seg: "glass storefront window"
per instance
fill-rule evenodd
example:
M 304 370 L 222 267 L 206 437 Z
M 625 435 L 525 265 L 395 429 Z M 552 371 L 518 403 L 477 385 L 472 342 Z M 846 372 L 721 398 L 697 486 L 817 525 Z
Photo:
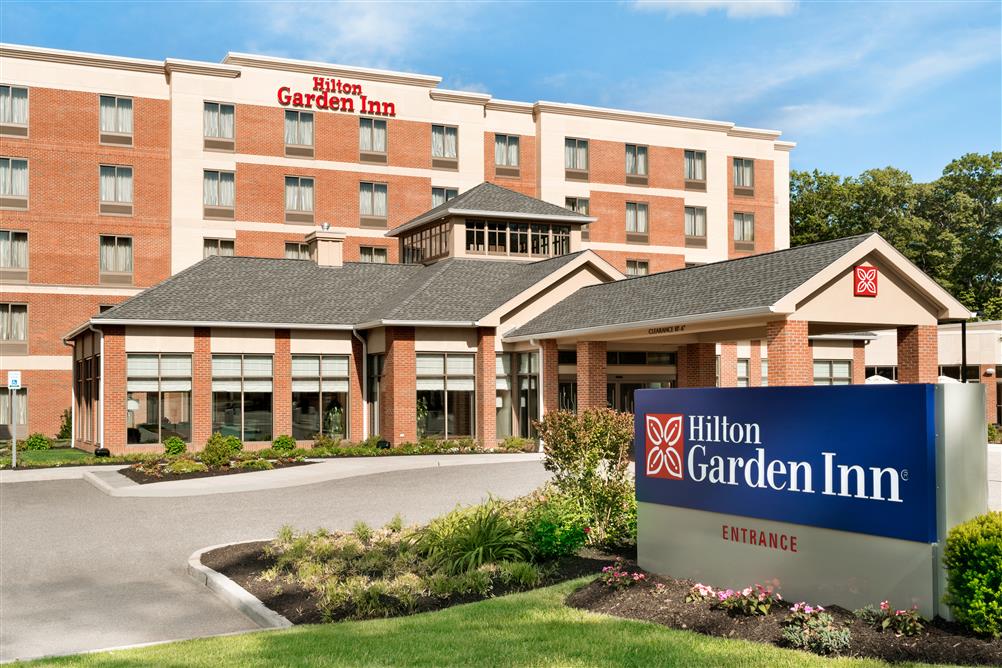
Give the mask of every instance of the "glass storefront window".
M 474 433 L 475 399 L 475 367 L 473 354 L 417 354 L 416 360 L 417 416 L 418 436 L 437 438 L 472 437 Z
M 501 439 L 507 438 L 513 435 L 512 426 L 512 379 L 511 354 L 497 354 L 496 359 L 496 438 Z
M 191 441 L 191 384 L 192 364 L 190 355 L 156 354 L 129 354 L 127 358 L 127 391 L 126 412 L 127 444 L 151 444 L 162 443 L 168 437 L 177 436 L 187 442 Z
M 517 358 L 517 369 L 518 405 L 517 409 L 519 436 L 526 438 L 536 438 L 537 432 L 534 424 L 539 418 L 539 394 L 538 381 L 539 359 L 538 353 L 518 353 Z
M 213 432 L 236 436 L 245 441 L 270 441 L 273 437 L 272 372 L 272 356 L 266 355 L 212 355 L 212 390 Z
M 369 433 L 373 435 L 380 433 L 379 419 L 380 407 L 379 397 L 380 393 L 380 384 L 382 375 L 385 356 L 381 354 L 370 354 L 367 360 L 367 373 L 368 377 L 367 388 L 367 398 L 369 405 Z
M 318 434 L 339 438 L 347 438 L 347 420 L 349 377 L 349 356 L 296 355 L 292 357 L 292 411 L 293 437 L 299 440 L 311 439 Z

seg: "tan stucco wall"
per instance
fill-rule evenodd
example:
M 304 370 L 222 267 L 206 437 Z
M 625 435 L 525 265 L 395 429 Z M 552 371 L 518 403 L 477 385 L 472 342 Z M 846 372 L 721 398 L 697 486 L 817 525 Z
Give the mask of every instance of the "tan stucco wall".
M 212 328 L 211 333 L 211 353 L 274 354 L 275 350 L 274 330 L 248 329 Z
M 194 337 L 193 328 L 189 327 L 126 327 L 125 332 L 125 352 L 132 352 L 192 353 L 194 349 Z
M 290 350 L 292 354 L 333 354 L 348 355 L 352 352 L 351 332 L 345 331 L 292 330 L 291 334 Z

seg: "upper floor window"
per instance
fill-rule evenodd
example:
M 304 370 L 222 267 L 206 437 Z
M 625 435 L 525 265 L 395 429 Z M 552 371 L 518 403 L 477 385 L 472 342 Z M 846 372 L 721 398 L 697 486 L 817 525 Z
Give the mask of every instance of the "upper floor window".
M 26 137 L 28 133 L 28 88 L 3 85 L 0 88 L 0 134 L 10 136 Z
M 626 265 L 626 275 L 635 277 L 636 276 L 645 276 L 649 274 L 649 265 L 648 261 L 638 260 L 627 260 Z
M 852 383 L 852 363 L 848 360 L 815 360 L 813 363 L 813 377 L 814 385 L 848 385 Z
M 706 191 L 706 155 L 704 151 L 686 150 L 684 153 L 684 176 L 686 189 Z
M 626 223 L 627 241 L 639 241 L 646 242 L 648 237 L 648 205 L 643 203 L 626 202 Z
M 314 179 L 310 177 L 285 176 L 285 200 L 286 222 L 303 223 L 313 223 L 314 217 Z
M 207 258 L 211 256 L 225 256 L 230 257 L 234 256 L 234 240 L 230 239 L 207 239 L 203 240 L 203 258 Z
M 131 215 L 133 210 L 133 171 L 131 166 L 101 165 L 99 170 L 100 178 L 100 214 Z
M 233 105 L 205 101 L 203 111 L 203 124 L 204 148 L 214 150 L 223 150 L 230 151 L 234 150 L 235 128 L 235 111 Z
M 685 242 L 686 246 L 706 248 L 706 209 L 702 207 L 684 207 Z
M 312 112 L 286 110 L 284 129 L 285 152 L 287 156 L 296 157 L 314 157 L 314 118 Z
M 132 146 L 133 124 L 133 102 L 132 98 L 101 95 L 99 101 L 100 142 L 108 144 Z
M 387 218 L 387 185 L 383 183 L 360 182 L 359 199 L 360 225 L 364 227 L 385 227 Z
M 359 148 L 361 160 L 367 162 L 385 163 L 387 150 L 387 122 L 383 120 L 370 118 L 359 118 Z
M 735 248 L 737 250 L 754 250 L 754 215 L 750 213 L 734 213 L 733 221 Z
M 305 260 L 309 260 L 310 258 L 308 244 L 297 242 L 285 242 L 285 253 L 284 255 L 286 259 Z
M 496 168 L 496 173 L 500 176 L 517 176 L 519 171 L 520 158 L 519 153 L 519 136 L 515 135 L 495 134 L 495 141 L 494 160 Z
M 360 249 L 360 261 L 363 263 L 380 263 L 384 264 L 388 262 L 388 253 L 387 248 L 362 246 Z
M 768 382 L 769 370 L 768 359 L 762 359 L 760 366 L 761 382 L 761 386 L 768 386 Z
M 754 186 L 754 161 L 750 159 L 740 158 L 733 158 L 733 174 L 734 190 L 736 194 L 752 194 Z
M 28 163 L 27 159 L 11 158 L 0 158 L 0 208 L 7 209 L 28 209 Z
M 563 225 L 532 224 L 497 221 L 467 220 L 465 224 L 466 230 L 466 253 L 471 254 L 483 254 L 545 257 L 562 255 L 570 253 L 570 227 Z
M 626 144 L 626 173 L 628 177 L 643 177 L 643 184 L 646 184 L 646 178 L 648 174 L 648 148 L 645 146 Z M 633 182 L 628 179 L 628 182 Z
M 204 170 L 203 175 L 203 202 L 204 208 L 203 215 L 207 218 L 217 218 L 232 219 L 235 214 L 235 173 L 211 170 Z
M 6 303 L 0 303 L 0 349 L 6 354 L 27 354 L 28 332 L 28 308 L 26 304 Z
M 589 215 L 589 209 L 590 203 L 588 198 L 578 197 L 567 197 L 565 200 L 565 207 L 571 210 L 584 215 Z M 582 240 L 589 240 L 589 225 L 582 225 L 581 232 Z
M 99 259 L 100 271 L 100 282 L 112 284 L 131 284 L 133 275 L 133 241 L 131 237 L 121 236 L 100 236 L 100 255 Z
M 432 125 L 432 167 L 457 168 L 458 158 L 458 128 L 454 126 Z
M 458 189 L 454 188 L 440 187 L 432 187 L 432 207 L 435 207 L 445 203 L 458 195 Z
M 750 360 L 746 358 L 741 358 L 736 360 L 736 387 L 745 387 L 749 386 L 749 378 Z
M 584 139 L 569 138 L 565 138 L 565 178 L 579 179 L 577 180 L 587 179 L 587 173 L 589 168 L 588 145 L 588 141 Z
M 28 233 L 21 231 L 0 230 L 0 282 L 10 283 L 27 281 L 28 257 Z

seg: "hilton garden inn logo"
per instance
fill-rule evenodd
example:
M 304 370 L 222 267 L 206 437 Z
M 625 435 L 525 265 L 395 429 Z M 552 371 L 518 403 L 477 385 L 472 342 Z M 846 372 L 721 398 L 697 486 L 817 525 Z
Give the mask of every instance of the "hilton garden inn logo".
M 901 484 L 908 480 L 908 469 L 836 463 L 837 452 L 821 452 L 821 461 L 768 459 L 761 438 L 760 424 L 734 422 L 723 416 L 668 414 L 646 414 L 645 419 L 645 473 L 647 477 L 716 485 L 741 486 L 814 495 L 819 488 L 822 495 L 901 503 Z M 820 480 L 815 480 L 815 471 L 820 473 Z

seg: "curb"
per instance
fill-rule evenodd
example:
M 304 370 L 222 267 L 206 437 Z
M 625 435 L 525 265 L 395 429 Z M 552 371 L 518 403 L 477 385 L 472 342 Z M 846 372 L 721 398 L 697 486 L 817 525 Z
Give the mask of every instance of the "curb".
M 294 625 L 288 619 L 265 606 L 262 602 L 232 580 L 201 563 L 201 558 L 204 553 L 220 548 L 254 541 L 238 541 L 206 547 L 195 552 L 188 558 L 187 571 L 188 575 L 211 591 L 231 607 L 242 613 L 264 629 L 290 628 Z

